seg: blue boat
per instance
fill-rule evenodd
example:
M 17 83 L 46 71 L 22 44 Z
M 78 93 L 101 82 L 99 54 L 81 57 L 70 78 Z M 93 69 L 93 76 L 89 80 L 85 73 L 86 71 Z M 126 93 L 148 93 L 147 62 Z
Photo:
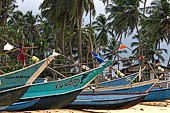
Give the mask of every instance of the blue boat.
M 160 101 L 170 99 L 170 80 L 167 80 L 163 81 L 159 81 L 153 88 L 144 100 L 145 101 Z
M 83 90 L 74 102 L 64 107 L 64 108 L 79 109 L 119 109 L 128 108 L 139 103 L 139 102 L 143 101 L 146 96 L 158 80 L 159 79 L 156 79 L 148 81 L 137 83 L 136 83 L 129 85 L 113 87 L 101 87 L 94 89 L 95 88 L 89 89 L 87 89 Z
M 60 108 L 74 101 L 79 93 L 86 87 L 96 78 L 98 74 L 102 72 L 112 61 L 108 61 L 108 62 L 104 64 L 104 65 L 82 73 L 78 74 L 74 76 L 69 77 L 61 80 L 48 82 L 46 83 L 39 83 L 31 85 L 27 92 L 23 95 L 19 102 L 23 102 L 38 98 L 39 98 L 39 101 L 32 106 L 23 109 L 26 110 L 34 110 L 45 109 Z
M 134 78 L 135 80 L 138 75 L 138 73 L 135 73 L 124 77 L 112 80 L 111 80 L 104 82 L 98 83 L 98 86 L 108 86 L 112 87 L 117 86 L 127 85 L 131 83 L 131 81 L 134 81 Z
M 13 103 L 18 101 L 25 93 L 28 89 L 29 87 L 32 83 L 40 74 L 54 58 L 55 56 L 53 55 L 51 56 L 48 57 L 48 58 L 34 64 L 25 68 L 12 72 L 1 75 L 0 76 L 0 106 L 8 106 L 13 104 Z
M 160 101 L 170 99 L 170 80 L 166 80 L 162 81 L 161 80 L 155 84 L 149 93 L 144 100 L 145 101 Z M 120 79 L 113 80 L 101 83 L 100 82 L 100 86 L 119 86 L 126 85 L 130 84 L 130 81 L 124 78 L 120 78 Z M 130 78 L 132 76 L 134 76 L 134 74 L 130 75 L 127 77 Z
M 28 101 L 15 103 L 14 104 L 10 106 L 6 106 L 0 107 L 0 111 L 15 111 L 19 110 L 32 106 L 38 102 L 39 101 L 39 97 L 38 99 L 36 99 Z

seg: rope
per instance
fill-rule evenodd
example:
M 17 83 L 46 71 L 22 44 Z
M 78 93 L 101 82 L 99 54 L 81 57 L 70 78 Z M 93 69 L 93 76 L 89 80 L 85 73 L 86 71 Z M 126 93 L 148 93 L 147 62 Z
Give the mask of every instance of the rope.
M 158 76 L 151 65 L 149 61 L 148 63 L 149 65 L 154 74 L 158 79 L 159 77 Z

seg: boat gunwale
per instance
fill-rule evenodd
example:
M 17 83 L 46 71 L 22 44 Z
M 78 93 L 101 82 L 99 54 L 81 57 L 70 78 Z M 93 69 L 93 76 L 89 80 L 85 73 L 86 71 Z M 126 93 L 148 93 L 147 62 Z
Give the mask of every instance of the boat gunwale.
M 84 87 L 80 88 L 70 91 L 66 92 L 67 93 L 54 94 L 42 96 L 38 96 L 34 97 L 36 96 L 32 97 L 27 97 L 21 98 L 23 97 L 19 98 L 22 100 L 29 99 L 40 98 L 41 99 L 42 98 L 54 96 L 58 96 L 70 93 L 84 89 L 82 88 Z
M 88 86 L 89 84 L 90 83 L 99 75 L 95 75 L 97 76 L 95 77 L 88 82 L 83 86 L 74 90 L 68 91 L 63 93 L 55 94 L 41 96 L 31 97 L 26 97 L 22 98 L 21 96 L 21 99 L 25 99 L 38 98 L 51 96 L 55 96 L 60 95 L 67 94 L 71 92 L 78 91 L 76 90 L 81 90 Z M 66 78 L 59 80 L 61 81 L 72 78 L 73 77 L 75 77 L 81 75 L 85 73 L 87 73 L 91 71 L 93 71 L 97 69 L 99 69 L 105 66 L 103 64 L 102 66 L 92 69 L 88 71 L 86 71 L 82 73 L 76 75 Z M 58 80 L 54 81 L 51 81 L 46 83 L 41 83 L 31 84 L 31 86 L 41 85 L 42 84 L 42 85 L 45 84 L 51 83 L 58 82 Z
M 29 66 L 15 71 L 7 73 L 0 75 L 0 77 L 7 76 L 7 75 L 19 72 L 25 70 L 34 66 L 41 63 L 42 62 L 48 60 L 46 59 L 50 59 L 48 58 L 50 57 L 46 58 L 40 61 Z
M 13 90 L 23 88 L 28 87 L 32 84 L 26 84 L 24 85 L 12 88 L 7 89 L 0 91 L 0 94 L 5 92 L 12 91 Z
M 77 101 L 81 101 L 79 102 L 84 101 L 89 101 L 94 102 L 107 101 L 113 101 L 122 100 L 136 98 L 140 98 L 147 95 L 148 94 L 140 94 L 130 97 L 120 98 L 116 99 L 112 99 L 108 100 L 109 99 L 97 100 L 77 100 L 76 98 L 75 102 Z
M 49 83 L 58 82 L 69 79 L 73 77 L 76 77 L 83 74 L 90 72 L 103 67 L 103 66 L 103 65 L 96 68 L 94 68 L 92 69 L 81 73 L 68 77 L 58 80 L 49 81 L 45 83 L 41 82 L 43 83 L 37 83 L 31 85 L 34 85 L 46 84 Z
M 106 91 L 107 88 L 107 91 L 112 90 L 118 90 L 126 88 L 138 87 L 139 86 L 146 85 L 152 83 L 153 83 L 152 87 L 151 87 L 145 92 L 149 92 L 156 83 L 157 83 L 158 79 L 152 79 L 154 80 L 145 81 L 137 83 L 131 84 L 126 85 L 122 86 L 109 87 L 109 86 L 100 87 L 97 89 L 94 90 L 97 91 Z M 84 90 L 87 91 L 89 91 L 89 89 Z M 141 83 L 142 83 L 142 84 L 141 85 Z
M 128 77 L 133 75 L 136 74 L 136 76 L 130 81 L 134 81 L 137 77 L 139 72 L 137 72 L 126 76 L 125 77 L 112 80 L 102 82 L 101 81 L 98 85 L 107 83 L 116 81 L 126 78 L 124 79 L 128 78 Z M 93 83 L 92 85 L 94 85 Z M 129 84 L 130 84 L 130 83 L 129 82 Z

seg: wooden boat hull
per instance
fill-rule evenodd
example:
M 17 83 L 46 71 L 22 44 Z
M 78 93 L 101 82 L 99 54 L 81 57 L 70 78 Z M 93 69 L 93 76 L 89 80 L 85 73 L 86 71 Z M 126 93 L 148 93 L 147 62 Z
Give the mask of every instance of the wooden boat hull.
M 108 62 L 103 65 L 103 66 L 87 71 L 74 76 L 69 77 L 62 80 L 49 82 L 45 83 L 40 83 L 31 85 L 27 92 L 24 94 L 20 100 L 21 101 L 26 101 L 37 98 L 40 98 L 40 100 L 34 105 L 30 107 L 26 108 L 27 109 L 31 110 L 38 109 L 47 109 L 56 108 L 60 108 L 74 101 L 79 93 L 86 87 L 96 78 L 98 74 L 102 72 L 112 61 L 108 61 Z
M 48 57 L 48 58 L 34 64 L 22 69 L 12 72 L 1 75 L 0 76 L 0 91 L 6 90 L 12 88 L 18 87 L 26 84 L 31 84 L 40 74 L 47 66 L 52 60 L 53 60 L 54 56 L 52 56 Z
M 135 105 L 141 101 L 143 101 L 146 96 L 154 85 L 158 80 L 159 79 L 155 79 L 155 80 L 148 81 L 125 86 L 113 87 L 106 87 L 95 89 L 96 90 L 87 89 L 83 91 L 78 95 L 76 100 L 72 103 L 65 107 L 66 108 L 75 108 L 75 109 L 79 108 L 86 109 L 84 108 L 93 109 L 121 109 L 130 107 L 134 105 Z
M 161 88 L 157 89 L 152 89 L 149 93 L 144 100 L 145 101 L 160 101 L 170 99 L 170 88 Z
M 7 106 L 11 105 L 15 102 L 17 102 L 20 98 L 21 97 L 23 96 L 28 89 L 29 87 L 29 85 L 25 85 L 25 86 L 18 87 L 6 90 L 0 92 L 0 106 Z
M 51 109 L 60 108 L 68 104 L 69 103 L 73 102 L 76 98 L 78 94 L 83 90 L 82 89 L 75 91 L 67 93 L 68 94 L 54 95 L 44 97 L 40 97 L 38 102 L 36 103 L 32 106 L 22 109 L 23 110 L 38 110 L 47 109 Z M 28 99 L 22 99 L 19 101 L 26 101 L 30 99 Z
M 150 92 L 146 97 L 144 100 L 145 101 L 160 101 L 170 99 L 170 80 L 166 80 L 164 81 L 159 81 Z
M 10 106 L 8 106 L 0 107 L 0 111 L 13 111 L 20 110 L 26 108 L 27 108 L 34 105 L 35 104 L 39 101 L 39 97 L 38 99 L 34 99 L 29 101 L 20 102 L 13 104 Z
M 133 73 L 135 74 L 132 74 L 128 76 L 127 75 L 125 79 L 125 77 L 117 79 L 104 82 L 99 83 L 98 86 L 108 86 L 112 87 L 117 86 L 121 86 L 130 84 L 131 82 L 132 81 L 137 77 L 138 73 Z
M 142 94 L 149 93 L 149 92 L 156 83 L 159 80 L 157 79 L 153 79 L 155 80 L 146 81 L 138 83 L 136 83 L 129 85 L 122 86 L 112 87 L 101 87 L 94 89 L 86 89 L 83 91 L 82 91 L 80 95 L 92 95 L 99 94 L 97 95 L 102 94 L 100 95 L 105 94 L 110 94 L 117 95 L 128 94 L 126 95 L 131 94 Z
M 155 85 L 151 90 L 144 100 L 145 101 L 160 101 L 170 99 L 170 81 L 168 80 L 164 81 L 160 81 L 157 83 Z M 130 84 L 130 81 L 127 81 L 123 83 L 122 80 L 122 79 L 124 80 L 125 78 L 121 78 L 121 79 L 110 81 L 109 81 L 105 83 L 106 82 L 101 83 L 101 87 L 102 85 L 105 86 L 120 86 Z M 132 76 L 131 74 L 130 76 Z
M 94 100 L 90 98 L 92 97 L 86 97 L 87 99 L 86 99 L 82 97 L 79 96 L 77 100 L 74 102 L 64 107 L 64 108 L 75 109 L 103 109 L 107 110 L 106 109 L 110 110 L 119 109 L 125 109 L 133 106 L 144 100 L 144 99 L 146 96 L 146 94 L 144 94 L 139 95 L 131 95 L 130 97 L 130 95 L 126 97 L 125 95 L 125 97 L 120 99 L 119 95 L 117 95 L 118 100 L 114 95 L 113 99 L 110 95 L 109 99 L 102 98 L 106 96 L 104 95 L 99 96 L 101 97 L 96 97 L 97 100 Z M 82 98 L 86 100 L 78 100 Z M 90 99 L 92 100 L 87 100 Z

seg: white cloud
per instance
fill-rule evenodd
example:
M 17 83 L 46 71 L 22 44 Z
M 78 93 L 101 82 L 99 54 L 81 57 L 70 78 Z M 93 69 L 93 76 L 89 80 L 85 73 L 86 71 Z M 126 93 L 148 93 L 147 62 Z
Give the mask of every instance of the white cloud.
M 28 11 L 32 11 L 34 15 L 35 14 L 39 14 L 40 13 L 39 6 L 43 1 L 44 0 L 24 0 L 24 2 L 21 1 L 23 0 L 16 0 L 17 2 L 18 7 L 19 5 L 18 9 L 22 11 L 24 14 Z

